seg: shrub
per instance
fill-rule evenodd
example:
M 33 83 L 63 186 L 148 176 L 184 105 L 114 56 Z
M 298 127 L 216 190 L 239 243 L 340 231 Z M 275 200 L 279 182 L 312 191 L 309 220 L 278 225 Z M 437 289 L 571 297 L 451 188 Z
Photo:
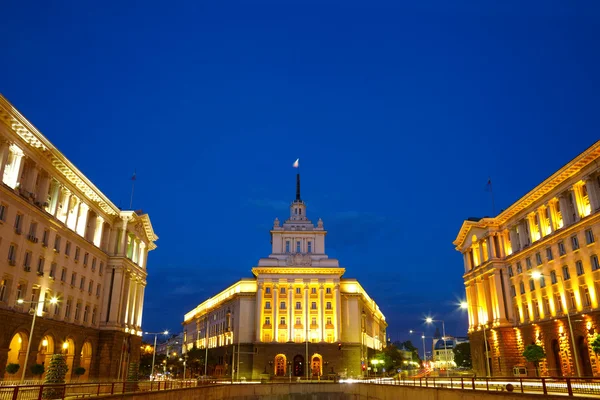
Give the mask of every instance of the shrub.
M 17 373 L 20 368 L 20 365 L 15 363 L 11 363 L 6 366 L 6 372 L 11 375 Z
M 30 369 L 31 373 L 35 376 L 42 375 L 45 371 L 45 369 L 43 365 L 41 364 L 35 364 L 30 367 Z

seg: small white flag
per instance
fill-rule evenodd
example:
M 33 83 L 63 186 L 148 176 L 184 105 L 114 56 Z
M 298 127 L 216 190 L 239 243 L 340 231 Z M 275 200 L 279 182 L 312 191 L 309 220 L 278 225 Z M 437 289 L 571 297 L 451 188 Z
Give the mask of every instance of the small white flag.
M 293 167 L 295 168 L 299 168 L 299 158 L 293 163 Z

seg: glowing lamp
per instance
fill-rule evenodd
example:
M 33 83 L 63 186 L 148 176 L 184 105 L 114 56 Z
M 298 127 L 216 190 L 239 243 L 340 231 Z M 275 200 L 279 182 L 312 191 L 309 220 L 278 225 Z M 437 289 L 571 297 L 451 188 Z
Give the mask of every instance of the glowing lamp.
M 17 302 L 19 304 L 23 304 L 24 302 L 24 300 L 22 299 L 18 299 Z
M 542 275 L 539 271 L 535 271 L 531 273 L 531 277 L 534 279 L 539 279 L 543 276 Z
M 67 342 L 63 342 L 62 347 L 64 350 L 67 350 L 69 346 Z
M 52 297 L 49 302 L 54 305 L 58 303 L 58 298 L 56 297 Z
M 468 307 L 468 303 L 466 302 L 461 302 L 460 304 L 460 308 L 465 309 L 469 308 Z
M 48 345 L 48 340 L 46 339 L 45 338 L 42 342 L 42 346 L 45 347 L 49 346 Z

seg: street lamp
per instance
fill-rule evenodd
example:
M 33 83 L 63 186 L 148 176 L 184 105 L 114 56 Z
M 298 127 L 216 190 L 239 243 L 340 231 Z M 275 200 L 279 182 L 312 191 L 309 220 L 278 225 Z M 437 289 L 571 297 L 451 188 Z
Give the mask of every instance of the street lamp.
M 427 361 L 426 360 L 426 353 L 425 338 L 425 334 L 423 331 L 421 335 L 422 340 L 423 350 L 423 362 Z M 411 330 L 408 332 L 411 334 L 415 333 L 415 331 Z
M 20 383 L 23 383 L 25 376 L 30 350 L 36 318 L 37 312 L 37 306 L 33 311 L 33 317 L 29 337 L 25 358 L 24 365 L 21 378 Z M 22 299 L 18 299 L 17 302 L 19 304 L 33 304 L 37 305 L 45 302 L 44 300 L 40 301 L 26 301 Z M 57 297 L 52 297 L 49 301 L 50 304 L 57 305 L 58 301 Z
M 428 323 L 439 322 L 443 323 L 442 324 L 443 330 L 444 352 L 445 365 L 446 373 L 447 378 L 449 375 L 448 367 L 447 350 L 447 344 L 445 330 L 445 324 L 443 320 L 435 320 L 430 317 L 427 317 L 425 321 Z
M 157 336 L 162 334 L 167 335 L 169 334 L 168 330 L 163 331 L 165 332 L 155 332 L 157 333 L 144 332 L 144 334 L 149 335 L 153 335 L 155 336 L 154 340 L 153 355 L 152 364 L 151 375 L 154 376 L 155 357 L 156 353 Z
M 579 363 L 577 351 L 576 344 L 570 317 L 570 312 L 567 307 L 566 313 L 570 332 L 574 358 L 577 373 L 578 377 L 581 377 L 581 373 Z M 544 276 L 551 276 L 542 273 L 538 271 L 531 272 L 531 278 L 538 280 Z M 553 275 L 557 278 L 561 280 L 564 292 L 564 280 L 562 276 L 558 275 Z
M 485 348 L 486 366 L 487 375 L 485 376 L 489 377 L 491 373 L 490 360 L 489 361 L 488 345 L 486 331 L 486 324 L 483 324 L 483 331 Z M 466 302 L 461 302 L 460 307 L 463 309 L 467 309 L 470 307 L 477 307 L 483 310 L 485 309 L 482 306 L 478 305 L 470 305 Z

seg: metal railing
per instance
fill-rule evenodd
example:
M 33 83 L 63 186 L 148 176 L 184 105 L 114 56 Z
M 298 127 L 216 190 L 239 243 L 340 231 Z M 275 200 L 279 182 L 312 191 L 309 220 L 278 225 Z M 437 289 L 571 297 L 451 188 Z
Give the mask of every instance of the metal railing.
M 581 395 L 600 395 L 600 378 L 547 377 L 537 378 L 515 377 L 474 378 L 464 377 L 425 377 L 416 379 L 408 378 L 399 379 L 387 378 L 380 378 L 364 380 L 361 382 L 391 385 L 398 385 L 429 388 L 441 388 L 467 390 L 477 390 L 499 392 L 499 391 L 546 395 L 559 394 L 570 396 Z

